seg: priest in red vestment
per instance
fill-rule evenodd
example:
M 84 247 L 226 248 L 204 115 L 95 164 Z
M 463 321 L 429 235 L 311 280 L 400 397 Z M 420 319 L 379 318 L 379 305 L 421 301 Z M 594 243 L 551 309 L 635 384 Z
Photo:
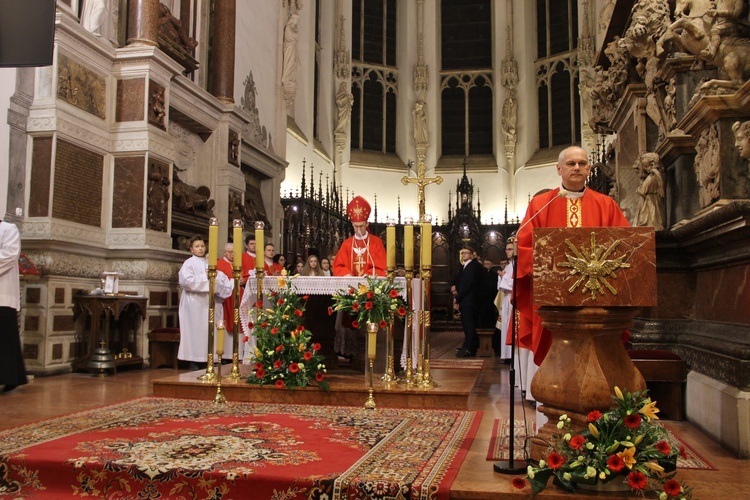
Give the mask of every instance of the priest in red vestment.
M 230 281 L 233 281 L 233 243 L 229 243 L 225 245 L 223 257 L 217 261 L 217 270 L 225 274 Z M 223 312 L 223 319 L 225 323 L 225 330 L 229 332 L 234 332 L 234 294 L 233 294 L 223 300 L 222 306 Z M 240 289 L 241 293 L 244 290 Z
M 531 200 L 517 236 L 518 247 L 517 276 L 515 284 L 517 288 L 517 309 L 519 314 L 518 339 L 520 346 L 533 350 L 535 364 L 540 365 L 547 353 L 552 341 L 551 332 L 542 327 L 542 319 L 537 313 L 533 301 L 532 279 L 533 275 L 533 229 L 537 227 L 590 227 L 629 226 L 630 224 L 615 201 L 610 197 L 587 188 L 585 184 L 591 169 L 586 150 L 573 146 L 562 151 L 558 157 L 557 170 L 562 179 L 562 187 L 537 195 Z
M 344 241 L 334 259 L 333 276 L 386 276 L 386 267 L 387 261 L 385 248 L 381 239 L 368 233 L 368 220 L 371 210 L 369 203 L 360 196 L 355 196 L 347 206 L 347 214 L 351 221 L 355 234 Z
M 241 285 L 244 286 L 250 274 L 255 272 L 256 268 L 256 243 L 254 234 L 250 233 L 245 239 L 245 247 L 246 251 L 242 253 L 242 276 Z

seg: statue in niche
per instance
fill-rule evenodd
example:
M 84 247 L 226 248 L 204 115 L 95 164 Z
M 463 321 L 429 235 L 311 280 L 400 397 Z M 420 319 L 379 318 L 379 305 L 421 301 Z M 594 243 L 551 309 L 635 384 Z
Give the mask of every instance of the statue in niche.
M 512 97 L 507 97 L 504 102 L 502 116 L 502 125 L 505 141 L 505 145 L 512 145 L 516 143 L 517 137 L 517 100 Z
M 210 190 L 205 186 L 195 187 L 185 183 L 181 180 L 176 172 L 173 174 L 173 208 L 184 213 L 211 215 L 215 202 L 214 200 L 210 199 Z
M 246 227 L 249 227 L 255 220 L 251 212 L 242 202 L 242 194 L 234 192 L 229 192 L 229 213 L 231 219 L 241 219 Z
M 636 214 L 634 226 L 650 226 L 657 230 L 664 230 L 664 203 L 665 191 L 663 179 L 660 167 L 660 158 L 657 153 L 649 152 L 641 154 L 635 161 L 634 168 L 638 171 L 641 182 L 636 191 L 641 197 Z
M 159 15 L 158 24 L 158 32 L 162 37 L 175 46 L 181 49 L 186 53 L 190 53 L 198 44 L 194 39 L 190 38 L 185 28 L 179 19 L 175 17 L 167 6 L 159 2 L 158 11 Z
M 296 88 L 296 74 L 299 62 L 298 59 L 298 47 L 299 31 L 298 26 L 299 18 L 299 14 L 293 12 L 287 21 L 284 31 L 283 56 L 282 84 L 285 90 L 293 92 Z
M 82 27 L 96 36 L 106 37 L 108 34 L 108 25 L 110 16 L 107 6 L 108 0 L 84 0 L 80 20 Z
M 740 155 L 743 159 L 750 160 L 750 121 L 741 122 L 737 121 L 731 126 L 735 137 L 735 147 L 737 148 Z
M 427 112 L 426 102 L 419 100 L 416 101 L 412 112 L 415 142 L 417 147 L 427 147 L 428 143 Z
M 338 137 L 342 136 L 345 137 L 349 130 L 349 126 L 351 117 L 351 113 L 354 99 L 353 95 L 348 91 L 346 82 L 341 82 L 336 97 L 336 104 L 338 112 L 337 121 L 334 132 L 334 136 Z
M 701 207 L 706 207 L 716 200 L 720 198 L 720 152 L 718 136 L 716 125 L 712 125 L 701 133 L 697 144 L 695 148 L 697 153 L 695 158 L 694 167 L 700 188 L 699 199 Z
M 158 231 L 166 231 L 167 227 L 167 203 L 170 197 L 169 189 L 170 183 L 166 165 L 152 164 L 149 169 L 148 177 L 147 200 L 147 229 Z
M 676 95 L 676 79 L 673 75 L 665 86 L 665 95 L 663 101 L 663 106 L 667 119 L 667 132 L 671 131 L 675 128 L 677 124 L 675 103 Z
M 165 88 L 157 85 L 150 97 L 149 120 L 152 123 L 162 128 L 166 127 L 164 121 L 166 113 L 165 94 Z
M 238 134 L 230 131 L 229 143 L 228 152 L 228 158 L 229 162 L 238 166 L 240 143 L 240 139 Z

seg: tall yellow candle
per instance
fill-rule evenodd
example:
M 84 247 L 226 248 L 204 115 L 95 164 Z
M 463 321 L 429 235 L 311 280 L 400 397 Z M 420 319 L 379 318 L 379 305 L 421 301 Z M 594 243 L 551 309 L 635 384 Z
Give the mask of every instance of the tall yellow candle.
M 405 270 L 413 270 L 414 262 L 414 238 L 413 227 L 412 222 L 408 221 L 404 227 L 404 262 Z
M 386 243 L 387 265 L 387 269 L 395 269 L 396 263 L 396 242 L 395 225 L 391 221 L 386 228 Z
M 376 357 L 377 337 L 377 329 L 373 332 L 368 332 L 368 359 L 373 359 Z
M 217 334 L 215 342 L 216 342 L 216 352 L 220 361 L 224 353 L 224 347 L 225 325 L 224 321 L 217 321 Z
M 208 258 L 209 266 L 215 267 L 217 263 L 218 247 L 218 222 L 216 218 L 211 218 L 209 223 L 208 248 Z
M 264 262 L 265 264 L 264 251 L 265 246 L 264 239 L 264 224 L 261 222 L 256 222 L 255 236 L 256 246 L 256 270 L 260 271 L 264 270 Z
M 431 266 L 432 250 L 432 226 L 431 222 L 423 222 L 421 227 L 422 231 L 421 236 L 421 265 L 424 267 Z
M 244 249 L 242 221 L 239 219 L 235 219 L 233 225 L 233 268 L 238 269 L 242 267 L 242 254 Z

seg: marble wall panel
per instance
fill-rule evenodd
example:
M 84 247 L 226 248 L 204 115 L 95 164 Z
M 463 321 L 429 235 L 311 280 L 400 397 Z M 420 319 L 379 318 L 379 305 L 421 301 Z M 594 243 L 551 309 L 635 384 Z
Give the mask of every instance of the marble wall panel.
M 143 228 L 144 196 L 144 179 L 145 157 L 116 157 L 114 164 L 114 174 L 112 204 L 112 228 Z
M 695 319 L 733 323 L 750 324 L 750 272 L 750 264 L 746 263 L 717 269 L 702 271 L 697 274 L 697 282 L 695 300 Z
M 101 228 L 103 165 L 103 156 L 99 154 L 62 140 L 58 140 L 55 161 L 55 172 L 52 213 L 54 217 Z
M 50 186 L 52 154 L 52 137 L 35 137 L 33 140 L 29 203 L 28 214 L 31 217 L 45 217 L 49 216 L 49 208 Z
M 145 98 L 145 78 L 133 79 L 119 80 L 117 86 L 116 111 L 116 122 L 139 121 L 144 120 Z
M 607 228 L 535 228 L 534 234 L 534 303 L 540 306 L 591 307 L 629 306 L 648 307 L 656 305 L 656 269 L 654 228 L 611 227 Z

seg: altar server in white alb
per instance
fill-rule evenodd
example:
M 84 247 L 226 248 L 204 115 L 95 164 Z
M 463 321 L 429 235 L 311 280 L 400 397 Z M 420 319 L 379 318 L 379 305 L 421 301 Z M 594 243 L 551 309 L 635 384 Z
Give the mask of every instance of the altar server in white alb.
M 17 320 L 17 313 L 20 307 L 18 258 L 20 254 L 20 235 L 16 225 L 0 220 L 0 383 L 3 393 L 9 392 L 27 383 Z
M 208 354 L 208 320 L 209 298 L 208 262 L 205 255 L 206 251 L 206 245 L 202 237 L 194 236 L 189 240 L 190 251 L 193 255 L 185 261 L 179 272 L 179 283 L 182 290 L 179 308 L 180 334 L 180 342 L 177 359 L 191 363 L 190 369 L 198 369 L 202 366 L 197 363 L 206 363 Z M 223 273 L 217 273 L 215 284 L 215 296 L 221 299 L 229 297 L 232 292 L 233 284 Z

